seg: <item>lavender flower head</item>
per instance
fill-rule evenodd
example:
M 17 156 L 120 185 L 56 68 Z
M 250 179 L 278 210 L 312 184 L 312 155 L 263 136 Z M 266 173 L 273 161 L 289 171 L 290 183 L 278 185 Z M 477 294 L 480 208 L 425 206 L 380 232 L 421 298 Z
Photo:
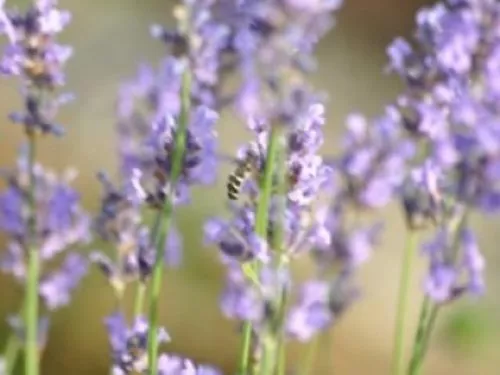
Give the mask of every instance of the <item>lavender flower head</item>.
M 70 13 L 57 9 L 57 0 L 38 0 L 25 13 L 0 9 L 0 31 L 8 37 L 9 43 L 4 50 L 0 65 L 0 74 L 7 76 L 17 76 L 21 78 L 22 88 L 25 99 L 25 110 L 21 112 L 14 112 L 9 116 L 14 123 L 23 125 L 27 132 L 38 131 L 45 133 L 61 134 L 62 130 L 57 124 L 53 123 L 53 119 L 59 107 L 72 98 L 69 94 L 63 94 L 49 98 L 41 96 L 41 92 L 53 92 L 56 88 L 64 85 L 65 81 L 63 67 L 72 54 L 71 47 L 58 44 L 55 39 L 56 35 L 64 29 L 71 19 Z
M 113 375 L 126 375 L 140 373 L 145 373 L 148 369 L 147 349 L 148 327 L 148 321 L 142 317 L 137 317 L 129 328 L 123 315 L 119 313 L 115 313 L 106 318 L 106 324 L 112 351 L 113 365 L 112 371 Z M 205 365 L 196 366 L 192 361 L 173 354 L 161 354 L 158 359 L 158 375 L 220 375 L 221 373 L 213 367 Z M 159 327 L 158 338 L 158 344 L 169 342 L 170 338 L 165 329 Z
M 498 168 L 500 157 L 498 121 L 499 109 L 498 104 L 500 70 L 496 68 L 500 59 L 497 35 L 500 22 L 500 5 L 494 1 L 465 1 L 448 0 L 420 10 L 417 16 L 417 27 L 414 46 L 401 38 L 395 40 L 388 50 L 391 61 L 390 70 L 397 72 L 406 84 L 406 91 L 399 97 L 398 105 L 404 117 L 404 125 L 409 132 L 427 151 L 426 155 L 442 175 L 446 176 L 446 187 L 442 194 L 485 212 L 496 212 L 500 206 L 500 186 Z
M 90 259 L 97 264 L 117 294 L 121 296 L 127 285 L 132 282 L 138 280 L 145 283 L 151 274 L 155 256 L 155 251 L 150 232 L 141 219 L 140 207 L 128 198 L 123 189 L 118 188 L 103 174 L 98 175 L 103 188 L 103 194 L 101 200 L 101 209 L 94 221 L 94 228 L 101 239 L 112 246 L 115 253 L 115 262 L 101 252 L 93 252 Z M 181 237 L 173 225 L 164 246 L 165 251 L 164 256 L 165 263 L 174 268 L 180 264 L 182 256 L 182 249 Z
M 238 63 L 242 82 L 236 94 L 236 106 L 244 118 L 252 117 L 265 118 L 271 121 L 292 121 L 299 108 L 306 110 L 312 102 L 318 99 L 306 82 L 306 75 L 315 69 L 314 50 L 318 42 L 333 25 L 332 13 L 340 7 L 342 1 L 246 1 L 236 2 L 222 1 L 218 8 L 220 18 L 226 20 L 231 28 L 231 36 L 227 51 Z
M 230 30 L 228 26 L 216 19 L 217 1 L 211 0 L 185 0 L 173 10 L 177 21 L 177 28 L 167 28 L 157 25 L 151 25 L 151 35 L 163 41 L 173 56 L 186 58 L 189 62 L 192 74 L 192 98 L 195 104 L 207 106 L 212 109 L 219 108 L 224 100 L 222 91 L 222 74 L 230 71 L 232 67 L 221 64 L 225 60 L 223 54 L 229 42 Z
M 205 224 L 205 240 L 207 244 L 216 244 L 221 252 L 222 259 L 228 266 L 227 285 L 221 299 L 222 311 L 230 318 L 253 322 L 252 326 L 258 331 L 265 328 L 276 307 L 276 302 L 283 291 L 291 292 L 295 289 L 287 271 L 289 262 L 309 254 L 317 262 L 316 281 L 297 286 L 305 291 L 309 285 L 321 285 L 323 292 L 315 301 L 305 299 L 299 294 L 285 317 L 287 332 L 292 338 L 307 340 L 330 325 L 351 302 L 356 293 L 351 281 L 356 269 L 370 257 L 380 229 L 378 225 L 352 231 L 344 225 L 342 211 L 351 200 L 342 198 L 347 194 L 343 184 L 339 183 L 342 174 L 336 166 L 342 163 L 334 163 L 334 168 L 326 164 L 318 153 L 323 141 L 322 128 L 325 122 L 323 105 L 315 103 L 305 112 L 296 116 L 296 122 L 286 128 L 286 150 L 287 186 L 284 211 L 280 208 L 278 195 L 274 195 L 271 202 L 267 237 L 261 238 L 255 234 L 256 203 L 259 193 L 258 178 L 265 163 L 269 125 L 261 121 L 251 121 L 249 125 L 257 140 L 242 148 L 239 155 L 246 155 L 249 150 L 262 158 L 257 164 L 257 176 L 248 179 L 243 187 L 241 200 L 230 205 L 231 219 L 212 218 Z M 249 280 L 240 265 L 254 260 L 260 264 L 260 270 L 255 279 Z M 283 241 L 278 249 L 272 246 L 274 231 L 283 226 Z M 332 269 L 340 269 L 340 273 L 334 277 L 327 277 Z M 282 268 L 274 269 L 276 263 L 283 264 Z
M 118 104 L 118 115 L 119 151 L 122 167 L 123 178 L 129 183 L 128 196 L 138 203 L 145 203 L 154 208 L 160 208 L 168 194 L 173 194 L 175 204 L 188 203 L 190 195 L 190 186 L 212 184 L 215 180 L 216 164 L 217 160 L 215 155 L 217 135 L 214 126 L 219 116 L 212 110 L 204 106 L 198 106 L 192 109 L 186 137 L 186 145 L 181 168 L 181 175 L 175 186 L 171 186 L 172 157 L 178 126 L 180 106 L 179 101 L 181 76 L 187 67 L 179 59 L 167 58 L 163 63 L 157 75 L 144 65 L 136 80 L 123 85 Z
M 413 42 L 398 37 L 387 50 L 391 61 L 389 69 L 402 77 L 406 87 L 398 99 L 398 108 L 403 117 L 402 124 L 419 148 L 423 151 L 410 180 L 410 186 L 402 193 L 407 213 L 429 219 L 439 226 L 436 236 L 423 250 L 423 254 L 429 258 L 429 272 L 424 282 L 426 293 L 438 303 L 450 301 L 468 292 L 479 295 L 484 289 L 482 274 L 484 261 L 466 221 L 468 211 L 477 210 L 486 213 L 498 213 L 500 198 L 500 136 L 498 124 L 500 109 L 498 105 L 500 72 L 498 68 L 500 59 L 498 37 L 500 22 L 500 6 L 497 1 L 448 0 L 420 10 L 416 16 L 417 28 Z M 464 221 L 453 226 L 456 221 Z
M 47 262 L 66 250 L 79 247 L 88 243 L 90 239 L 89 227 L 90 221 L 89 217 L 80 205 L 80 198 L 74 189 L 69 185 L 75 177 L 75 172 L 71 170 L 61 177 L 57 177 L 54 173 L 44 170 L 38 163 L 34 168 L 35 182 L 35 195 L 36 218 L 35 239 L 41 260 Z M 25 262 L 29 244 L 28 238 L 29 218 L 27 214 L 28 200 L 28 175 L 26 159 L 22 156 L 18 163 L 17 170 L 5 172 L 6 188 L 0 195 L 0 228 L 10 239 L 8 247 L 0 263 L 2 270 L 15 276 L 19 281 L 24 282 L 26 270 Z M 77 285 L 86 272 L 86 262 L 84 258 L 76 253 L 69 253 L 63 263 L 62 268 L 45 273 L 40 282 L 40 295 L 49 309 L 56 309 L 69 303 L 70 293 Z

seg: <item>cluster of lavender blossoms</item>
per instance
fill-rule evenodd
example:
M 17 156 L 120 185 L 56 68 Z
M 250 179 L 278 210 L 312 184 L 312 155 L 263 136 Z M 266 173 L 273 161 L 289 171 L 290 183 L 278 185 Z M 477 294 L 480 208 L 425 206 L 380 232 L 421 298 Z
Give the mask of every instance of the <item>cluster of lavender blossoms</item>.
M 48 324 L 46 314 L 70 303 L 71 294 L 86 273 L 87 261 L 83 256 L 74 251 L 90 241 L 89 216 L 81 207 L 79 195 L 70 185 L 75 176 L 75 170 L 69 170 L 61 177 L 47 170 L 35 161 L 35 147 L 40 134 L 51 133 L 57 135 L 61 134 L 61 128 L 54 121 L 58 108 L 72 97 L 66 93 L 58 94 L 56 90 L 64 84 L 63 66 L 71 55 L 71 48 L 56 43 L 56 35 L 63 30 L 70 20 L 69 12 L 57 9 L 55 1 L 37 1 L 25 12 L 0 9 L 0 30 L 8 39 L 0 64 L 0 73 L 7 77 L 18 77 L 24 106 L 22 110 L 11 113 L 9 117 L 13 123 L 22 125 L 27 138 L 27 145 L 23 146 L 16 168 L 1 170 L 6 187 L 0 195 L 0 227 L 8 239 L 7 248 L 0 260 L 1 270 L 12 275 L 24 286 L 26 296 L 24 305 L 9 320 L 14 331 L 14 337 L 10 342 L 23 342 L 26 348 L 26 369 L 31 372 L 39 350 L 45 346 Z M 12 371 L 15 364 L 15 355 L 6 366 L 6 372 Z M 60 258 L 61 253 L 66 253 L 62 261 L 54 263 L 54 258 Z M 43 309 L 38 308 L 38 297 L 43 301 Z
M 86 273 L 89 260 L 103 274 L 115 298 L 115 307 L 104 320 L 110 345 L 111 375 L 220 375 L 222 371 L 207 365 L 198 365 L 178 354 L 159 352 L 172 339 L 161 325 L 158 312 L 164 270 L 182 264 L 182 237 L 175 225 L 177 210 L 190 203 L 193 189 L 215 183 L 219 161 L 230 159 L 236 169 L 228 182 L 228 215 L 208 218 L 203 228 L 205 244 L 217 248 L 226 273 L 226 282 L 219 302 L 223 314 L 239 323 L 241 342 L 238 375 L 286 375 L 286 348 L 289 341 L 312 342 L 328 331 L 362 294 L 355 280 L 360 267 L 368 261 L 380 241 L 384 223 L 361 216 L 395 203 L 401 205 L 408 229 L 408 248 L 404 250 L 400 295 L 397 311 L 393 375 L 419 375 L 438 312 L 442 306 L 467 294 L 479 295 L 484 292 L 484 260 L 468 220 L 473 211 L 492 215 L 500 210 L 500 3 L 495 0 L 447 0 L 418 11 L 416 36 L 412 42 L 397 38 L 389 47 L 389 70 L 401 76 L 406 88 L 380 117 L 370 120 L 355 112 L 347 118 L 344 137 L 327 159 L 320 154 L 324 141 L 326 95 L 314 89 L 308 79 L 316 68 L 315 47 L 334 24 L 334 15 L 342 0 L 184 0 L 172 9 L 177 24 L 172 28 L 154 24 L 150 30 L 152 37 L 161 41 L 168 52 L 157 68 L 140 64 L 136 76 L 121 85 L 116 106 L 119 170 L 118 182 L 113 182 L 104 171 L 97 174 L 102 188 L 99 211 L 92 217 L 81 207 L 79 194 L 70 186 L 77 173 L 71 169 L 59 176 L 38 164 L 36 151 L 45 134 L 62 135 L 62 128 L 54 120 L 60 106 L 71 100 L 71 95 L 59 91 L 66 84 L 63 69 L 73 50 L 57 43 L 56 37 L 69 23 L 71 13 L 58 9 L 56 0 L 37 0 L 24 12 L 4 9 L 0 0 L 0 31 L 8 40 L 0 62 L 0 75 L 18 77 L 24 106 L 8 116 L 12 122 L 22 126 L 26 137 L 16 168 L 0 170 L 6 186 L 0 194 L 0 228 L 7 238 L 6 250 L 0 255 L 0 269 L 14 277 L 24 288 L 24 304 L 8 319 L 13 331 L 0 362 L 0 375 L 12 375 L 23 344 L 26 375 L 39 375 L 40 351 L 46 344 L 49 313 L 70 303 L 71 295 Z M 403 339 L 412 250 L 419 247 L 430 265 L 423 281 L 424 300 L 407 373 L 403 370 Z M 232 111 L 252 135 L 233 158 L 219 153 L 217 124 L 222 110 Z M 96 235 L 113 254 L 93 250 L 88 257 L 77 252 Z M 307 261 L 313 265 L 306 279 L 291 272 L 295 263 Z M 423 244 L 416 235 L 432 227 L 434 236 Z M 132 289 L 133 311 L 128 311 L 124 295 Z
M 429 273 L 424 283 L 427 295 L 438 303 L 450 301 L 466 293 L 481 294 L 484 290 L 483 272 L 486 264 L 479 250 L 476 237 L 468 225 L 467 219 L 472 210 L 488 214 L 497 213 L 500 207 L 500 163 L 499 120 L 500 108 L 497 103 L 500 93 L 499 45 L 500 5 L 495 1 L 466 1 L 450 0 L 420 10 L 416 18 L 418 28 L 415 35 L 415 46 L 403 39 L 396 39 L 387 49 L 391 60 L 390 69 L 400 75 L 406 84 L 406 89 L 398 98 L 397 105 L 402 117 L 402 125 L 420 150 L 421 157 L 410 177 L 410 187 L 404 192 L 405 205 L 410 216 L 433 221 L 439 226 L 435 238 L 423 247 L 424 254 L 429 258 Z

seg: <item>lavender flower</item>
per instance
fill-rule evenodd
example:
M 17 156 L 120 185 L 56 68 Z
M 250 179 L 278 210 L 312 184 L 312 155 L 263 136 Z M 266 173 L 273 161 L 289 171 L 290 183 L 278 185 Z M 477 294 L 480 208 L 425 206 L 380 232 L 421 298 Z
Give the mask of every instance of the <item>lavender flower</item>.
M 100 174 L 99 178 L 104 191 L 101 201 L 100 214 L 96 217 L 94 226 L 100 238 L 112 245 L 116 253 L 116 261 L 114 262 L 101 252 L 95 252 L 91 254 L 91 260 L 97 264 L 102 271 L 117 294 L 121 295 L 128 284 L 136 280 L 146 282 L 152 271 L 155 255 L 155 251 L 150 232 L 146 226 L 142 223 L 139 206 L 129 199 L 123 191 L 113 185 L 104 174 Z M 182 255 L 181 249 L 182 245 L 180 236 L 174 226 L 165 242 L 165 263 L 170 266 L 175 267 L 180 264 Z
M 307 340 L 336 320 L 337 316 L 350 304 L 355 293 L 352 285 L 352 278 L 357 268 L 369 258 L 380 230 L 380 224 L 357 230 L 351 230 L 345 226 L 343 212 L 350 199 L 342 199 L 349 194 L 345 189 L 345 184 L 340 183 L 343 171 L 336 168 L 348 163 L 335 162 L 333 168 L 327 165 L 318 153 L 323 141 L 324 110 L 321 104 L 312 104 L 307 111 L 296 117 L 297 122 L 287 128 L 286 138 L 287 158 L 285 163 L 288 173 L 288 180 L 284 211 L 278 205 L 279 195 L 274 195 L 270 206 L 267 238 L 261 238 L 255 234 L 255 199 L 258 195 L 258 176 L 247 180 L 242 192 L 251 199 L 230 205 L 232 216 L 228 221 L 213 217 L 205 224 L 205 243 L 219 246 L 223 260 L 228 266 L 227 284 L 221 299 L 222 311 L 230 318 L 251 322 L 254 329 L 258 332 L 265 328 L 276 312 L 276 303 L 284 289 L 289 294 L 292 284 L 287 270 L 289 261 L 309 254 L 317 261 L 317 279 L 302 286 L 307 289 L 309 285 L 320 285 L 324 293 L 314 301 L 303 296 L 292 305 L 284 323 L 290 336 L 302 340 Z M 265 162 L 269 125 L 260 121 L 250 121 L 249 128 L 255 132 L 257 140 L 240 149 L 240 155 L 245 155 L 249 150 L 261 158 L 256 168 L 259 173 Z M 258 261 L 260 271 L 251 281 L 239 265 L 251 261 Z M 273 233 L 279 225 L 283 226 L 283 242 L 278 250 L 272 246 Z M 333 268 L 340 269 L 340 273 L 333 277 L 325 278 Z M 334 200 L 320 206 L 321 196 Z M 283 265 L 278 269 L 273 268 L 276 263 Z
M 403 191 L 403 198 L 407 215 L 413 225 L 418 221 L 424 222 L 430 219 L 441 228 L 432 242 L 424 247 L 424 254 L 429 257 L 429 272 L 424 283 L 426 293 L 437 302 L 450 301 L 462 295 L 467 291 L 481 293 L 485 286 L 481 276 L 484 264 L 472 234 L 465 223 L 450 233 L 449 222 L 456 221 L 457 212 L 476 210 L 487 213 L 498 213 L 500 192 L 499 165 L 500 159 L 500 134 L 497 127 L 499 113 L 498 100 L 498 49 L 497 36 L 500 23 L 500 6 L 496 1 L 448 0 L 420 10 L 416 16 L 417 26 L 413 43 L 400 38 L 394 41 L 388 49 L 391 62 L 389 69 L 402 77 L 407 87 L 398 99 L 398 108 L 403 117 L 403 127 L 422 151 L 408 184 Z
M 148 370 L 147 355 L 147 340 L 148 324 L 147 320 L 142 317 L 137 317 L 131 327 L 128 327 L 125 319 L 123 315 L 119 313 L 115 313 L 106 318 L 106 324 L 112 351 L 113 365 L 113 375 L 125 375 L 139 373 L 144 373 Z M 204 365 L 197 366 L 190 360 L 171 354 L 161 354 L 158 359 L 158 375 L 218 375 L 221 373 L 213 367 Z M 165 343 L 170 341 L 169 335 L 163 328 L 159 328 L 158 337 L 159 344 Z
M 415 148 L 412 143 L 404 139 L 400 125 L 401 117 L 395 108 L 389 107 L 386 111 L 385 115 L 372 122 L 368 122 L 365 118 L 357 114 L 351 114 L 347 120 L 347 132 L 344 138 L 342 153 L 337 166 L 342 175 L 342 180 L 345 184 L 345 192 L 346 198 L 351 200 L 356 205 L 362 208 L 379 208 L 386 205 L 396 198 L 406 177 L 406 167 L 415 154 Z
M 317 101 L 317 97 L 308 86 L 304 78 L 306 74 L 315 69 L 315 62 L 312 56 L 318 41 L 333 25 L 332 13 L 340 7 L 342 1 L 316 1 L 314 5 L 298 1 L 243 1 L 235 3 L 223 0 L 215 13 L 231 27 L 230 43 L 227 48 L 227 53 L 234 56 L 239 65 L 242 82 L 236 94 L 236 104 L 244 118 L 250 117 L 265 118 L 271 121 L 277 119 L 292 122 L 297 113 L 308 108 L 311 103 Z
M 158 359 L 158 375 L 221 375 L 222 373 L 217 369 L 211 366 L 206 365 L 202 365 L 196 366 L 192 361 L 188 359 L 182 358 L 176 355 L 162 354 Z
M 75 172 L 71 169 L 61 178 L 50 172 L 45 170 L 39 165 L 35 165 L 35 189 L 36 223 L 35 240 L 39 247 L 40 260 L 46 262 L 52 259 L 65 250 L 87 244 L 90 240 L 89 226 L 90 222 L 89 217 L 81 207 L 79 196 L 69 185 L 75 177 Z M 7 185 L 6 190 L 0 194 L 0 229 L 10 237 L 8 248 L 0 262 L 2 270 L 13 275 L 19 281 L 24 282 L 26 275 L 26 259 L 29 218 L 26 214 L 28 192 L 26 159 L 22 156 L 19 161 L 17 170 L 4 172 Z M 86 271 L 86 262 L 82 257 L 76 254 L 69 254 L 61 269 L 55 269 L 53 273 L 46 273 L 40 285 L 40 295 L 49 309 L 55 309 L 69 303 L 69 293 L 76 287 Z
M 326 187 L 331 188 L 331 169 L 322 162 L 322 158 L 316 154 L 322 142 L 321 128 L 324 122 L 322 105 L 312 105 L 307 116 L 302 117 L 302 122 L 292 129 L 287 137 L 288 147 L 288 154 L 286 165 L 288 170 L 289 188 L 286 195 L 287 199 L 285 218 L 285 243 L 283 247 L 286 251 L 286 256 L 291 257 L 312 247 L 331 241 L 324 229 L 324 216 L 321 211 L 311 215 L 311 209 L 317 197 Z M 232 257 L 238 257 L 243 261 L 252 259 L 256 257 L 265 261 L 269 256 L 265 251 L 276 250 L 262 245 L 267 243 L 269 238 L 258 239 L 255 234 L 255 197 L 258 193 L 258 180 L 249 178 L 247 189 L 243 188 L 250 196 L 250 203 L 237 204 L 232 206 L 233 219 L 229 221 L 212 218 L 205 227 L 206 244 L 214 243 L 218 244 L 223 254 Z M 256 134 L 257 141 L 241 148 L 239 155 L 245 155 L 250 151 L 258 155 L 260 160 L 256 169 L 265 164 L 265 150 L 267 149 L 268 127 L 260 122 L 252 121 L 249 126 Z M 270 228 L 272 232 L 274 226 L 281 219 L 276 203 L 271 206 Z
M 221 74 L 230 67 L 220 65 L 223 60 L 223 53 L 229 42 L 230 35 L 228 26 L 215 20 L 214 9 L 217 5 L 215 0 L 186 0 L 174 10 L 174 14 L 177 19 L 177 29 L 165 28 L 159 25 L 152 25 L 151 30 L 152 36 L 165 42 L 173 56 L 180 57 L 188 57 L 193 78 L 193 86 L 192 95 L 195 103 L 213 108 L 219 107 L 223 101 L 222 94 Z
M 142 67 L 138 79 L 123 86 L 118 105 L 118 128 L 120 143 L 119 150 L 123 176 L 129 187 L 128 196 L 139 203 L 145 202 L 152 207 L 161 208 L 167 194 L 172 191 L 175 197 L 175 204 L 181 204 L 189 201 L 189 187 L 198 184 L 204 185 L 213 183 L 215 179 L 216 163 L 216 133 L 214 129 L 218 116 L 215 112 L 204 106 L 198 106 L 191 111 L 190 122 L 187 132 L 187 138 L 180 178 L 175 187 L 170 185 L 170 176 L 173 150 L 178 126 L 180 83 L 181 76 L 186 66 L 176 59 L 167 58 L 162 65 L 158 77 L 147 67 Z M 141 104 L 150 110 L 140 111 Z
M 24 111 L 11 113 L 10 117 L 13 122 L 24 126 L 27 132 L 38 131 L 49 133 L 59 134 L 63 131 L 60 126 L 54 123 L 53 119 L 59 107 L 71 99 L 67 93 L 48 99 L 39 94 L 43 91 L 47 92 L 52 91 L 57 87 L 63 86 L 65 81 L 64 74 L 62 69 L 72 53 L 71 47 L 58 44 L 55 39 L 56 35 L 62 31 L 71 20 L 70 12 L 58 10 L 56 1 L 38 0 L 24 13 L 2 9 L 0 13 L 0 29 L 9 39 L 9 45 L 5 48 L 0 65 L 0 73 L 6 76 L 17 76 L 21 78 L 25 100 L 25 106 Z
M 113 374 L 118 375 L 130 374 L 136 372 L 141 373 L 148 369 L 147 360 L 147 347 L 148 323 L 146 319 L 142 317 L 137 317 L 130 328 L 127 327 L 126 321 L 122 314 L 116 313 L 106 318 L 106 324 L 113 356 Z M 159 330 L 159 343 L 168 342 L 170 339 L 166 331 L 162 327 Z
M 445 230 L 437 232 L 435 238 L 424 246 L 424 254 L 429 257 L 430 265 L 429 273 L 424 282 L 424 290 L 429 297 L 439 303 L 449 302 L 467 293 L 474 295 L 479 295 L 483 293 L 485 288 L 485 284 L 483 274 L 485 267 L 485 261 L 479 250 L 476 238 L 471 230 L 467 228 L 464 228 L 458 232 L 458 244 L 455 240 L 455 234 Z
M 316 335 L 328 329 L 350 305 L 358 297 L 358 291 L 351 285 L 347 272 L 340 275 L 335 282 L 331 282 L 319 280 L 310 280 L 301 285 L 298 301 L 291 307 L 288 314 L 285 328 L 288 334 L 292 337 L 300 341 L 309 341 Z
M 390 69 L 397 72 L 405 81 L 407 88 L 397 101 L 403 114 L 407 130 L 423 144 L 428 156 L 446 177 L 446 187 L 442 194 L 485 212 L 498 211 L 499 183 L 498 167 L 499 159 L 499 134 L 497 125 L 498 109 L 496 103 L 498 95 L 495 84 L 498 80 L 495 75 L 499 73 L 495 68 L 498 50 L 495 37 L 500 20 L 498 4 L 494 1 L 454 1 L 450 0 L 422 9 L 417 16 L 416 42 L 414 47 L 407 41 L 398 38 L 388 49 L 391 60 Z

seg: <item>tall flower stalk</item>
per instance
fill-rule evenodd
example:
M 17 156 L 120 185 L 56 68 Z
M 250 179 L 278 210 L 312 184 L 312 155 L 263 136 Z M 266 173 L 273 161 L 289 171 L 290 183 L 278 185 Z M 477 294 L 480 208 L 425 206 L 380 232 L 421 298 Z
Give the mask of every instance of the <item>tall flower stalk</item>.
M 37 338 L 39 309 L 38 292 L 38 286 L 40 275 L 40 260 L 35 236 L 36 220 L 36 204 L 34 196 L 35 186 L 34 169 L 36 144 L 35 135 L 31 132 L 28 136 L 28 165 L 29 185 L 27 198 L 29 210 L 28 229 L 28 262 L 26 286 L 26 290 L 24 302 L 24 322 L 26 329 L 26 337 L 25 352 L 26 358 L 25 363 L 27 375 L 37 375 L 39 371 L 38 338 Z
M 25 110 L 10 114 L 11 121 L 24 127 L 27 143 L 20 173 L 26 180 L 18 180 L 15 174 L 10 175 L 10 195 L 3 195 L 3 205 L 10 205 L 10 215 L 16 215 L 16 209 L 20 209 L 21 228 L 17 238 L 8 226 L 8 217 L 3 218 L 4 228 L 8 233 L 14 235 L 11 249 L 17 249 L 17 254 L 11 252 L 3 267 L 7 270 L 14 265 L 20 266 L 24 261 L 22 251 L 26 252 L 27 263 L 24 270 L 16 275 L 25 281 L 25 291 L 22 311 L 23 323 L 18 325 L 24 345 L 25 353 L 25 370 L 27 375 L 37 375 L 39 371 L 40 346 L 45 342 L 39 331 L 40 309 L 39 296 L 45 298 L 48 308 L 53 309 L 68 302 L 56 299 L 55 292 L 62 288 L 60 297 L 67 300 L 67 293 L 64 288 L 71 290 L 82 274 L 80 270 L 70 277 L 68 273 L 74 271 L 82 260 L 76 258 L 68 259 L 60 273 L 42 279 L 42 260 L 47 259 L 68 245 L 73 244 L 86 237 L 83 230 L 81 238 L 75 233 L 69 234 L 78 219 L 73 192 L 62 185 L 54 185 L 52 175 L 48 180 L 36 162 L 36 152 L 40 134 L 61 134 L 61 128 L 53 122 L 58 107 L 68 100 L 68 94 L 55 96 L 55 89 L 64 85 L 64 74 L 62 69 L 66 61 L 71 55 L 71 48 L 57 44 L 55 36 L 66 26 L 70 19 L 69 12 L 58 10 L 56 1 L 41 1 L 35 1 L 24 13 L 1 9 L 0 20 L 2 32 L 8 37 L 9 43 L 5 49 L 0 66 L 1 73 L 5 76 L 20 76 Z M 48 199 L 48 208 L 38 206 Z M 19 201 L 12 201 L 13 195 L 18 194 Z M 67 214 L 56 219 L 53 215 L 62 215 Z M 60 198 L 51 193 L 62 194 Z M 7 366 L 13 368 L 14 362 Z M 16 202 L 22 206 L 16 208 Z M 12 362 L 17 357 L 12 355 Z
M 422 246 L 422 253 L 429 259 L 429 271 L 423 282 L 425 295 L 408 371 L 412 374 L 418 374 L 422 366 L 439 313 L 442 307 L 468 294 L 479 295 L 485 291 L 484 274 L 485 262 L 473 233 L 469 228 L 465 213 L 478 211 L 484 214 L 498 213 L 500 199 L 498 166 L 500 154 L 498 123 L 499 110 L 497 105 L 500 89 L 498 82 L 499 50 L 497 41 L 500 7 L 497 1 L 446 0 L 420 10 L 417 15 L 417 27 L 413 41 L 397 38 L 389 47 L 390 69 L 400 75 L 405 84 L 405 91 L 398 97 L 397 106 L 403 118 L 402 124 L 411 139 L 425 152 L 413 173 L 414 186 L 403 192 L 405 211 L 414 219 L 419 218 L 420 224 L 435 223 L 437 228 L 434 238 Z
M 162 284 L 163 272 L 163 256 L 162 245 L 165 241 L 168 235 L 173 217 L 173 190 L 166 191 L 166 199 L 162 209 L 159 215 L 162 215 L 162 220 L 159 225 L 160 229 L 155 244 L 156 252 L 155 263 L 153 268 L 149 298 L 150 303 L 149 308 L 149 319 L 150 327 L 148 337 L 148 362 L 150 365 L 150 375 L 157 374 L 158 342 L 157 328 L 158 328 L 159 301 Z M 177 131 L 176 131 L 174 143 L 170 178 L 171 188 L 176 185 L 182 171 L 183 162 L 186 145 L 186 135 L 189 118 L 189 113 L 191 109 L 191 74 L 187 66 L 182 76 L 181 93 L 181 105 Z

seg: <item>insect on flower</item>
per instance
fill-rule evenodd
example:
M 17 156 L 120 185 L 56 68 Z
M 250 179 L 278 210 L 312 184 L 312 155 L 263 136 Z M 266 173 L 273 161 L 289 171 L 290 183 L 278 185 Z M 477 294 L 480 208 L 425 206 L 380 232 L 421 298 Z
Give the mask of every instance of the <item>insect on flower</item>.
M 236 160 L 236 167 L 233 172 L 229 176 L 227 182 L 227 197 L 231 200 L 238 200 L 244 183 L 248 180 L 253 176 L 257 175 L 260 170 L 259 166 L 261 157 L 252 150 L 250 148 L 243 159 Z

